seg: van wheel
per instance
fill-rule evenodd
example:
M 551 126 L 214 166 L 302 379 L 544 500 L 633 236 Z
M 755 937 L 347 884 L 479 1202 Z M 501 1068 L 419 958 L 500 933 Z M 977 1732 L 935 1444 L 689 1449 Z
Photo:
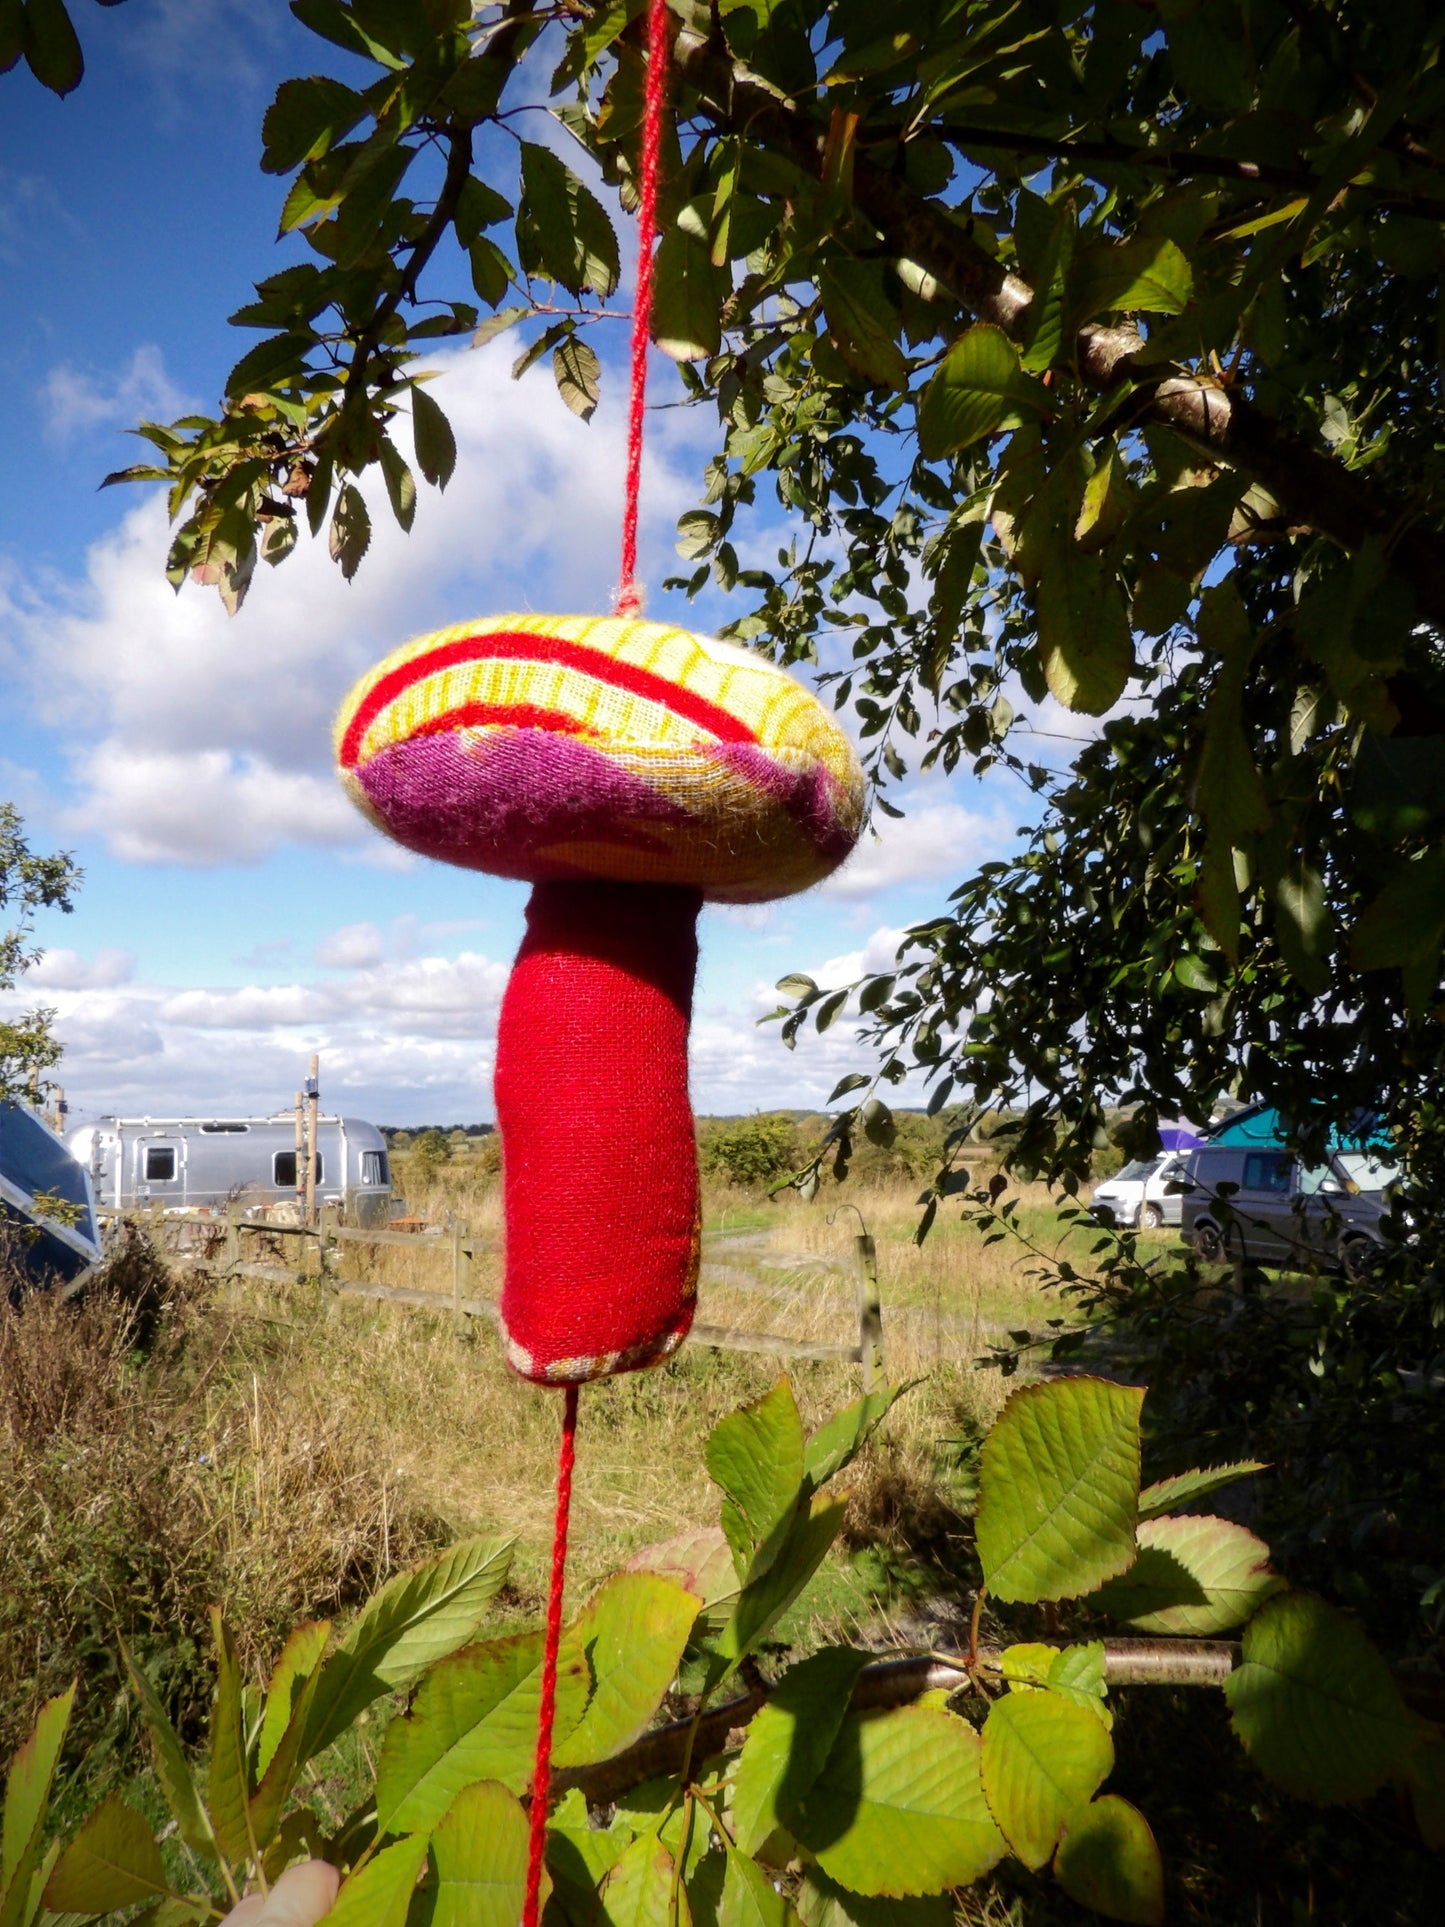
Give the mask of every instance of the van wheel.
M 1192 1243 L 1194 1254 L 1200 1262 L 1212 1265 L 1221 1265 L 1227 1262 L 1227 1254 L 1223 1238 L 1218 1227 L 1206 1220 L 1196 1225 L 1193 1232 Z
M 1162 1209 L 1154 1202 L 1146 1202 L 1141 1206 L 1139 1222 L 1141 1227 L 1152 1231 L 1160 1228 L 1164 1223 Z

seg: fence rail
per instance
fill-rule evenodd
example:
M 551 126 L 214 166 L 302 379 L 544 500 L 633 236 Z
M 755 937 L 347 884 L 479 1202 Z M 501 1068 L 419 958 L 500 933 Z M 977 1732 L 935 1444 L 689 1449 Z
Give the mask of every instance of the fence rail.
M 223 1249 L 218 1257 L 195 1252 L 194 1245 L 167 1252 L 172 1261 L 211 1275 L 293 1286 L 314 1281 L 339 1294 L 420 1309 L 451 1310 L 459 1326 L 469 1318 L 499 1321 L 498 1304 L 472 1292 L 474 1260 L 494 1249 L 492 1242 L 466 1233 L 458 1222 L 444 1230 L 400 1231 L 341 1224 L 333 1210 L 324 1210 L 315 1225 L 279 1223 L 248 1217 L 240 1206 L 232 1206 L 223 1219 L 178 1220 L 142 1214 L 153 1230 L 179 1223 L 214 1233 L 223 1228 Z M 866 1231 L 854 1239 L 857 1268 L 857 1340 L 849 1345 L 797 1338 L 785 1334 L 703 1324 L 693 1325 L 687 1342 L 713 1349 L 804 1360 L 860 1364 L 865 1392 L 882 1383 L 882 1321 L 875 1246 Z M 450 1261 L 451 1294 L 340 1277 L 335 1267 L 340 1247 L 346 1245 L 400 1248 Z M 243 1237 L 247 1234 L 298 1241 L 296 1266 L 259 1263 L 244 1256 Z M 747 1288 L 748 1267 L 707 1261 L 702 1270 L 721 1285 Z M 817 1269 L 838 1273 L 841 1267 L 827 1260 L 811 1260 Z

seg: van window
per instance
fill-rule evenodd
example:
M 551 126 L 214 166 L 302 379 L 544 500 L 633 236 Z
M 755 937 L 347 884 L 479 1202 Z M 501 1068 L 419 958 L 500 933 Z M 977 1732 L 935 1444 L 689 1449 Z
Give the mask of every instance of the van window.
M 250 1128 L 246 1123 L 238 1122 L 211 1121 L 201 1123 L 200 1129 L 203 1134 L 237 1134 L 247 1132 Z
M 363 1187 L 383 1187 L 390 1183 L 387 1153 L 380 1151 L 366 1151 L 361 1154 L 360 1182 Z
M 1250 1152 L 1245 1156 L 1242 1188 L 1246 1191 L 1288 1193 L 1290 1186 L 1292 1159 L 1286 1152 Z
M 297 1182 L 297 1152 L 292 1149 L 275 1152 L 273 1160 L 273 1182 L 276 1187 L 295 1190 Z M 324 1154 L 318 1152 L 316 1160 L 316 1181 L 318 1185 L 324 1183 Z M 305 1166 L 303 1161 L 302 1169 L 304 1178 Z
M 148 1182 L 171 1182 L 176 1178 L 176 1151 L 174 1146 L 146 1146 L 144 1178 Z

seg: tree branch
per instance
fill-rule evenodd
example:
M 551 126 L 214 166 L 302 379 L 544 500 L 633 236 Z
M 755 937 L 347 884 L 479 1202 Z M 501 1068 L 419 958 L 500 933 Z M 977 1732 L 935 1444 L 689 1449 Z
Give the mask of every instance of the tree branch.
M 766 1682 L 694 1719 L 683 1719 L 656 1729 L 610 1759 L 583 1767 L 555 1769 L 550 1783 L 554 1795 L 578 1787 L 590 1806 L 607 1805 L 646 1780 L 679 1773 L 688 1758 L 700 1764 L 728 1747 L 730 1735 L 745 1727 L 770 1696 Z M 1105 1679 L 1110 1687 L 1222 1688 L 1240 1660 L 1240 1646 L 1233 1641 L 1157 1637 L 1105 1639 Z M 878 1710 L 909 1704 L 931 1690 L 957 1690 L 969 1680 L 961 1655 L 956 1664 L 935 1655 L 883 1659 L 863 1667 L 850 1700 L 853 1711 Z M 1426 1718 L 1439 1719 L 1445 1712 L 1445 1677 L 1402 1667 L 1395 1677 L 1407 1704 Z M 1003 1648 L 980 1645 L 977 1656 L 980 1671 L 1000 1672 Z
M 1213 462 L 1236 469 L 1269 489 L 1290 522 L 1318 530 L 1352 553 L 1370 535 L 1388 542 L 1391 567 L 1412 590 L 1419 610 L 1436 628 L 1445 629 L 1445 556 L 1428 531 L 1410 527 L 1403 506 L 1381 488 L 1294 434 L 1220 381 L 1147 360 L 1147 343 L 1134 327 L 1126 325 L 1082 328 L 1076 344 L 1077 367 L 1088 386 L 1102 393 L 1127 380 L 1135 385 L 1131 403 L 1139 417 L 1170 427 Z M 965 310 L 1020 337 L 1034 296 L 1029 284 L 990 256 L 940 202 L 930 201 L 859 153 L 853 171 L 854 204 L 896 255 L 915 262 L 949 290 Z M 826 135 L 823 127 L 755 84 L 739 79 L 728 54 L 714 41 L 686 46 L 679 40 L 679 63 L 706 106 L 736 132 L 759 139 L 812 178 L 819 178 Z

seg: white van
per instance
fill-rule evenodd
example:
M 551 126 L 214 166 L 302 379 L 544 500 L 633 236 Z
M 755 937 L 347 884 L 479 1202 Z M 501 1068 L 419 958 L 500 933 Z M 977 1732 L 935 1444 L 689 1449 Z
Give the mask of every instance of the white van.
M 1169 1150 L 1148 1159 L 1131 1161 L 1113 1176 L 1097 1185 L 1092 1193 L 1091 1208 L 1105 1207 L 1116 1225 L 1153 1229 L 1166 1225 L 1181 1225 L 1182 1198 L 1180 1192 L 1168 1188 L 1171 1181 L 1178 1181 L 1184 1165 L 1180 1152 Z
M 160 1206 L 166 1210 L 217 1210 L 236 1200 L 249 1208 L 296 1202 L 298 1172 L 293 1111 L 266 1118 L 102 1118 L 71 1130 L 67 1138 L 71 1152 L 89 1170 L 97 1208 L 112 1211 Z M 346 1222 L 364 1226 L 384 1225 L 390 1215 L 391 1175 L 385 1140 L 378 1128 L 362 1119 L 320 1116 L 317 1127 L 317 1203 L 338 1205 Z

